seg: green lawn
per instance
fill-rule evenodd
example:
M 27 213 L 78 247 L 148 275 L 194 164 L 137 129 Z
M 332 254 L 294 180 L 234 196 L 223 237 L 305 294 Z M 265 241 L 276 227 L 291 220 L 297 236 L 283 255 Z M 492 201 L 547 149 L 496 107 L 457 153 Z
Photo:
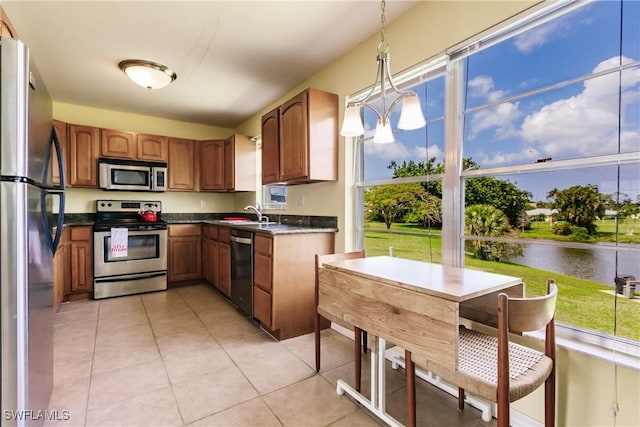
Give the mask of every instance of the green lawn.
M 538 221 L 532 221 L 530 230 L 525 230 L 521 237 L 528 238 L 539 238 L 555 240 L 571 241 L 573 239 L 569 236 L 560 236 L 553 234 L 549 223 Z M 597 221 L 597 231 L 596 235 L 591 237 L 587 242 L 616 242 L 616 220 L 605 220 L 603 221 Z M 632 235 L 627 234 L 627 224 L 623 223 L 619 224 L 617 236 L 619 243 L 636 243 L 640 244 L 640 221 L 637 221 L 637 224 Z
M 640 341 L 640 299 L 632 300 L 621 297 L 615 299 L 613 295 L 603 291 L 612 291 L 613 287 L 590 281 L 511 263 L 478 260 L 469 255 L 465 257 L 465 267 L 491 272 L 519 277 L 523 279 L 526 285 L 527 295 L 540 295 L 544 293 L 546 278 L 554 278 L 559 288 L 556 317 L 557 321 L 612 334 L 615 320 L 618 336 Z M 365 230 L 365 247 L 368 256 L 389 255 L 389 247 L 393 247 L 394 256 L 436 263 L 441 263 L 441 236 L 428 236 L 412 233 L 421 229 L 403 224 L 394 224 L 391 232 L 370 230 Z M 385 229 L 383 224 L 367 223 L 367 227 Z M 614 320 L 614 304 L 617 304 L 617 318 Z

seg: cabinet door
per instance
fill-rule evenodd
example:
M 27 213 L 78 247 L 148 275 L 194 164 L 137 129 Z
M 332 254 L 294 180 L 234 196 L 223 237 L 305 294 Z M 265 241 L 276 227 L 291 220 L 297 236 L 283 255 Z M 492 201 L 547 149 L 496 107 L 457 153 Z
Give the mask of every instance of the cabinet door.
M 143 134 L 138 134 L 136 140 L 137 144 L 137 158 L 143 160 L 166 162 L 168 161 L 168 139 L 166 136 L 162 136 Z
M 233 191 L 235 188 L 235 136 L 232 136 L 224 142 L 224 187 L 225 191 Z M 245 167 L 250 167 L 250 165 L 245 165 Z
M 279 166 L 279 109 L 275 109 L 262 117 L 261 134 L 262 132 L 262 184 L 268 184 L 280 181 Z
M 98 128 L 88 126 L 74 125 L 70 124 L 67 128 L 68 133 L 69 173 L 68 182 L 70 186 L 96 188 L 97 186 L 97 161 L 99 150 L 99 144 L 100 134 Z
M 93 252 L 92 231 L 91 227 L 72 227 L 70 230 L 70 270 L 71 274 L 70 279 L 70 292 L 92 292 L 93 288 Z
M 224 191 L 225 189 L 225 161 L 225 140 L 212 140 L 210 141 L 203 141 L 199 143 L 200 151 L 200 189 L 205 190 Z
M 271 319 L 271 295 L 258 287 L 254 287 L 253 292 L 254 301 L 253 302 L 254 306 L 253 311 L 254 311 L 253 316 L 258 320 L 264 325 L 271 329 L 272 328 Z
M 115 130 L 101 129 L 100 154 L 103 157 L 109 157 L 129 159 L 135 159 L 136 153 L 135 134 L 131 132 L 117 131 Z
M 207 240 L 208 252 L 208 265 L 207 269 L 209 277 L 209 283 L 216 287 L 218 286 L 218 242 L 214 240 Z
M 169 138 L 169 158 L 168 167 L 169 181 L 168 190 L 191 191 L 195 190 L 194 149 L 194 141 L 185 139 Z
M 67 123 L 56 120 L 53 120 L 53 125 L 60 143 L 63 162 L 63 168 L 68 177 L 67 151 Z M 52 175 L 52 185 L 61 185 L 58 164 L 58 159 L 53 146 L 51 146 L 51 154 L 50 152 L 51 160 L 50 168 Z
M 307 92 L 303 92 L 282 105 L 280 112 L 280 150 L 279 154 L 280 168 L 280 179 L 284 181 L 308 178 L 309 174 L 309 156 L 307 124 Z
M 202 261 L 201 238 L 198 236 L 177 236 L 169 238 L 168 253 L 168 282 L 174 282 L 197 279 L 202 277 Z
M 225 243 L 219 242 L 218 247 L 218 288 L 222 293 L 228 297 L 230 297 L 231 283 L 231 256 L 230 245 Z

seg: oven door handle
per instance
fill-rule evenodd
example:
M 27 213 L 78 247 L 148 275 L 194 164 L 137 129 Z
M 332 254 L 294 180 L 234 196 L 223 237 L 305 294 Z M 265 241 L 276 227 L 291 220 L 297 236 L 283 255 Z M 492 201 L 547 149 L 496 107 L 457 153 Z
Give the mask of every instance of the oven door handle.
M 96 278 L 94 281 L 95 283 L 110 282 L 110 283 L 117 282 L 148 279 L 157 277 L 161 276 L 165 276 L 168 274 L 165 272 L 159 272 L 155 273 L 151 273 L 146 275 L 136 275 L 133 277 L 129 275 L 126 277 L 118 277 Z

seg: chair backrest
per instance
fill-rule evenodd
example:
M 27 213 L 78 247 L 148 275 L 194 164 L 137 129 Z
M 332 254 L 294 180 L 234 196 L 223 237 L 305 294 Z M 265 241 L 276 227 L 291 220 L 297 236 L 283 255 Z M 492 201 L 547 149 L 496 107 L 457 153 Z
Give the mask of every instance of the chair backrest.
M 547 282 L 547 294 L 539 297 L 523 298 L 518 298 L 510 297 L 505 294 L 500 294 L 498 298 L 499 314 L 501 310 L 506 314 L 508 320 L 508 331 L 518 333 L 538 330 L 546 326 L 554 317 L 558 290 L 554 281 L 550 278 Z

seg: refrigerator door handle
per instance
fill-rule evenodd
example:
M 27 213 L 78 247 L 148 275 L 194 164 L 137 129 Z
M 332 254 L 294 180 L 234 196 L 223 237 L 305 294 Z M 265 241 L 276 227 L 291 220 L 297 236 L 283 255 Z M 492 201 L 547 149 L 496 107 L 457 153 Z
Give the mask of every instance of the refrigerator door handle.
M 45 237 L 53 255 L 55 255 L 60 241 L 63 230 L 64 220 L 65 198 L 65 193 L 63 192 L 41 190 L 41 217 L 45 232 Z M 55 237 L 51 236 L 49 220 L 47 216 L 46 201 L 46 195 L 55 195 L 59 196 L 59 203 L 57 220 Z
M 54 127 L 52 127 L 50 136 L 50 140 L 48 149 L 45 154 L 44 166 L 43 173 L 42 182 L 45 186 L 49 184 L 47 181 L 50 162 L 51 150 L 51 145 L 53 145 L 55 149 L 55 154 L 57 158 L 58 164 L 58 169 L 60 181 L 59 185 L 50 188 L 54 188 L 57 190 L 65 190 L 66 186 L 65 174 L 64 167 L 63 157 L 60 142 Z

